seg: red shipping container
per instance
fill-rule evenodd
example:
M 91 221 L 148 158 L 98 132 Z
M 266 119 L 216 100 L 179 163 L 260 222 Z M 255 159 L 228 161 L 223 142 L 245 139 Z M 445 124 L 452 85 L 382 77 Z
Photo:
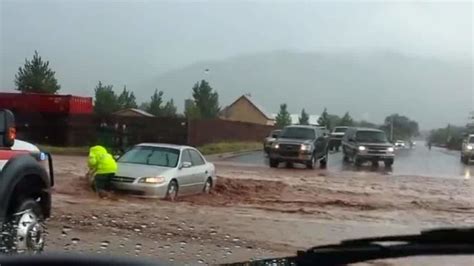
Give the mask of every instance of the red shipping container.
M 93 106 L 92 97 L 82 97 L 70 95 L 43 94 L 35 93 L 8 93 L 0 92 L 0 108 L 6 108 L 16 112 L 38 112 L 45 113 L 68 114 L 91 114 L 93 111 Z

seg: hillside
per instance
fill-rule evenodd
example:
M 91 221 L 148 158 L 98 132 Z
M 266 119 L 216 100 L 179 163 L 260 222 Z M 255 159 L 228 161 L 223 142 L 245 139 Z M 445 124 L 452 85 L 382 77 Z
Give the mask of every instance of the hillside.
M 463 124 L 472 106 L 472 80 L 473 66 L 471 61 L 444 61 L 435 59 L 411 56 L 386 51 L 351 53 L 311 53 L 278 51 L 276 52 L 239 56 L 217 61 L 197 63 L 186 67 L 168 72 L 147 83 L 144 87 L 148 91 L 139 91 L 140 94 L 147 94 L 155 87 L 165 90 L 166 95 L 175 99 L 181 109 L 185 97 L 190 97 L 193 83 L 203 78 L 210 81 L 211 85 L 219 92 L 221 105 L 228 104 L 243 93 L 249 93 L 270 112 L 276 113 L 280 103 L 287 102 L 290 112 L 297 113 L 304 107 L 311 113 L 319 114 L 325 106 L 332 113 L 341 114 L 348 109 L 355 118 L 381 122 L 386 115 L 395 112 L 407 115 L 420 122 L 423 127 L 433 127 L 442 126 L 448 123 Z M 209 73 L 205 74 L 204 69 L 210 69 Z

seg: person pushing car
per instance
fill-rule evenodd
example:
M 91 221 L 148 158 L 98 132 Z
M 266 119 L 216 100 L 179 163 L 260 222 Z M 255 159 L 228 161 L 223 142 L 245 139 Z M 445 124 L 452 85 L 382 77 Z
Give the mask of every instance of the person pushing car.
M 112 155 L 108 153 L 106 149 L 103 146 L 97 145 L 90 148 L 89 152 L 88 163 L 89 170 L 88 175 L 92 177 L 92 181 L 93 189 L 97 192 L 100 197 L 103 197 L 105 192 L 110 189 L 110 185 L 111 179 L 115 174 L 117 170 L 117 165 L 115 160 Z

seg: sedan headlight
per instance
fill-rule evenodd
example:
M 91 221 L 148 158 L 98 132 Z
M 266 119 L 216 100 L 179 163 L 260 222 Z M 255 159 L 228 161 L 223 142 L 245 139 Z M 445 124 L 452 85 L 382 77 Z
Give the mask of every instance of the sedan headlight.
M 279 144 L 278 143 L 274 143 L 272 146 L 273 149 L 279 149 Z
M 165 178 L 163 177 L 145 177 L 140 180 L 140 183 L 156 184 L 160 184 L 165 182 Z
M 394 148 L 392 147 L 388 147 L 387 150 L 389 152 L 394 152 Z
M 472 150 L 473 148 L 473 146 L 471 145 L 467 145 L 467 147 L 465 147 L 469 150 Z
M 366 147 L 364 146 L 359 146 L 358 149 L 360 151 L 365 151 L 366 149 Z

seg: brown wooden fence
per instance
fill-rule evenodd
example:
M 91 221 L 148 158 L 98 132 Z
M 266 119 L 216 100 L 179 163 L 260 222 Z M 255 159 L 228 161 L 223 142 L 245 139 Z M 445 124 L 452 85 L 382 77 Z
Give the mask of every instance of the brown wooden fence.
M 18 138 L 40 144 L 45 144 L 57 146 L 85 146 L 100 144 L 110 147 L 116 146 L 125 147 L 144 142 L 159 142 L 164 143 L 187 144 L 195 146 L 218 141 L 260 141 L 269 134 L 273 127 L 249 123 L 226 121 L 217 119 L 188 121 L 183 118 L 140 117 L 82 115 L 69 116 L 35 113 L 16 113 L 16 120 Z
M 188 142 L 190 145 L 197 146 L 208 143 L 224 141 L 262 141 L 267 136 L 268 136 L 273 127 L 269 126 L 250 123 L 231 121 L 216 119 L 211 119 L 207 120 L 190 120 L 188 127 Z

